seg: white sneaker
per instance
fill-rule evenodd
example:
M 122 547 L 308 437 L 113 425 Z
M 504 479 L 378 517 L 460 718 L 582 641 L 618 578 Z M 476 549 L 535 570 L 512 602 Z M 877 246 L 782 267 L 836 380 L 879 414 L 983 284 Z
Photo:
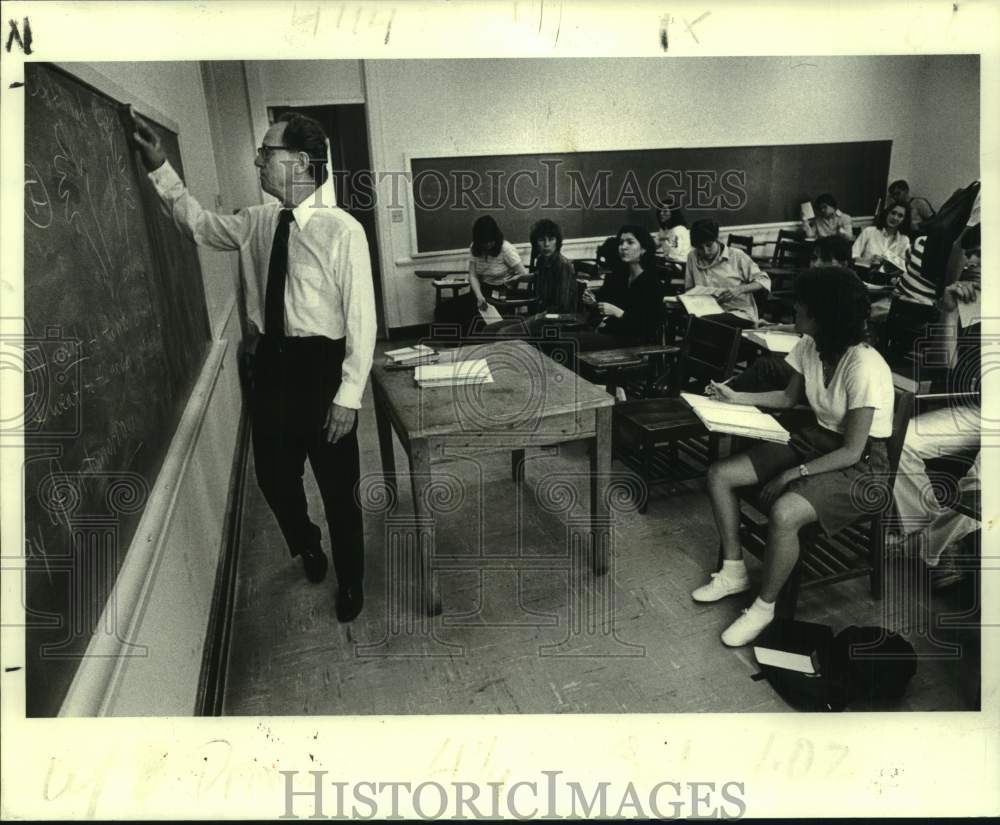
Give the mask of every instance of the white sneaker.
M 691 594 L 693 600 L 704 603 L 717 601 L 728 596 L 744 592 L 750 588 L 749 578 L 745 575 L 738 578 L 725 576 L 721 571 L 711 574 L 711 579 L 709 583 L 694 590 Z
M 741 615 L 721 634 L 721 639 L 724 644 L 731 647 L 742 647 L 753 641 L 774 619 L 774 615 L 752 607 L 742 611 Z

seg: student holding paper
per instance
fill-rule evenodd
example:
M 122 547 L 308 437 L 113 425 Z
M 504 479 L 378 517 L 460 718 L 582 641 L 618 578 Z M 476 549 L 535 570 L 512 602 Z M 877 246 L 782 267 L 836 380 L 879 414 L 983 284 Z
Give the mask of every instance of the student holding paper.
M 853 271 L 833 267 L 808 270 L 795 279 L 796 329 L 804 335 L 786 359 L 795 372 L 784 390 L 759 393 L 739 393 L 724 384 L 710 384 L 710 396 L 721 401 L 788 409 L 805 400 L 816 415 L 816 422 L 793 429 L 789 444 L 764 443 L 715 463 L 709 468 L 708 489 L 722 546 L 723 567 L 691 595 L 698 602 L 713 602 L 750 588 L 740 545 L 737 488 L 764 483 L 760 504 L 769 510 L 769 531 L 760 596 L 722 634 L 722 642 L 730 647 L 748 644 L 773 620 L 776 597 L 799 559 L 798 531 L 814 521 L 831 536 L 862 515 L 860 489 L 870 491 L 889 470 L 886 442 L 892 431 L 894 392 L 889 367 L 876 350 L 864 343 L 869 305 L 868 293 Z
M 909 208 L 906 204 L 896 203 L 882 210 L 876 218 L 873 226 L 864 228 L 853 244 L 852 254 L 856 265 L 875 271 L 886 269 L 886 263 L 899 272 L 905 268 L 905 259 L 910 247 L 909 230 Z
M 690 251 L 691 245 L 690 234 L 683 211 L 679 208 L 672 208 L 664 203 L 657 205 L 656 210 L 659 229 L 655 236 L 656 243 L 660 251 L 668 261 L 676 263 L 684 263 Z
M 723 310 L 723 314 L 706 316 L 711 320 L 730 325 L 746 328 L 755 326 L 758 320 L 758 313 L 753 293 L 759 291 L 770 291 L 771 284 L 769 276 L 759 268 L 753 260 L 741 250 L 728 247 L 719 241 L 719 225 L 711 219 L 701 219 L 694 223 L 691 230 L 692 250 L 688 256 L 685 274 L 685 291 L 698 287 L 709 288 Z
M 822 193 L 813 202 L 814 218 L 810 219 L 803 217 L 802 228 L 806 238 L 811 239 L 820 238 L 835 235 L 839 235 L 853 241 L 853 231 L 851 217 L 839 210 L 836 199 L 830 193 Z
M 527 276 L 527 272 L 515 247 L 505 240 L 502 232 L 492 216 L 482 216 L 474 222 L 469 257 L 469 275 L 470 293 L 443 302 L 435 313 L 435 322 L 461 324 L 464 332 L 481 311 L 487 310 L 489 303 L 488 299 L 500 300 L 504 297 L 508 286 Z

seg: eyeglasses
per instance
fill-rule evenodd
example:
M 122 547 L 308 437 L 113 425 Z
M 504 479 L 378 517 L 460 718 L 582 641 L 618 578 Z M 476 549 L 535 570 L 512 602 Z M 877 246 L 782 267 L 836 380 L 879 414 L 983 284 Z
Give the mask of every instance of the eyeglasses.
M 257 153 L 258 157 L 267 158 L 275 151 L 280 150 L 288 150 L 289 147 L 282 145 L 271 145 L 263 144 L 257 148 Z

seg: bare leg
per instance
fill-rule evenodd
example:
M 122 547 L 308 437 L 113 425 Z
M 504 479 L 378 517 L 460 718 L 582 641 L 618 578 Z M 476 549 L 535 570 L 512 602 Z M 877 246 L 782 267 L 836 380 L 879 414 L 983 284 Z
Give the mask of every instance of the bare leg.
M 768 537 L 765 559 L 765 565 L 760 597 L 764 602 L 775 603 L 779 593 L 798 561 L 800 549 L 798 531 L 804 526 L 817 520 L 817 514 L 807 499 L 793 492 L 787 492 L 778 498 L 769 514 Z
M 708 469 L 708 491 L 722 547 L 723 558 L 727 560 L 739 560 L 742 556 L 739 535 L 739 506 L 735 488 L 756 485 L 759 480 L 753 465 L 749 458 L 743 453 L 714 463 Z

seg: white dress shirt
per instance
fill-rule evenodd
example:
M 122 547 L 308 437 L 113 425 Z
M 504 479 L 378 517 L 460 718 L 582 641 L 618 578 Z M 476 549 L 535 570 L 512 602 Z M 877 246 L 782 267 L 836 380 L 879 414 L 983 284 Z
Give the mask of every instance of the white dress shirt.
M 284 300 L 286 336 L 324 336 L 334 340 L 347 337 L 341 384 L 333 401 L 338 405 L 358 410 L 373 357 L 376 334 L 376 311 L 368 246 L 364 230 L 358 221 L 334 205 L 333 179 L 329 179 L 292 210 L 294 219 L 289 228 L 288 272 Z M 248 207 L 229 217 L 203 209 L 167 161 L 160 167 L 148 175 L 178 227 L 198 244 L 217 250 L 238 250 L 241 260 L 248 321 L 258 334 L 264 329 L 264 306 L 271 249 L 281 206 L 275 203 Z

